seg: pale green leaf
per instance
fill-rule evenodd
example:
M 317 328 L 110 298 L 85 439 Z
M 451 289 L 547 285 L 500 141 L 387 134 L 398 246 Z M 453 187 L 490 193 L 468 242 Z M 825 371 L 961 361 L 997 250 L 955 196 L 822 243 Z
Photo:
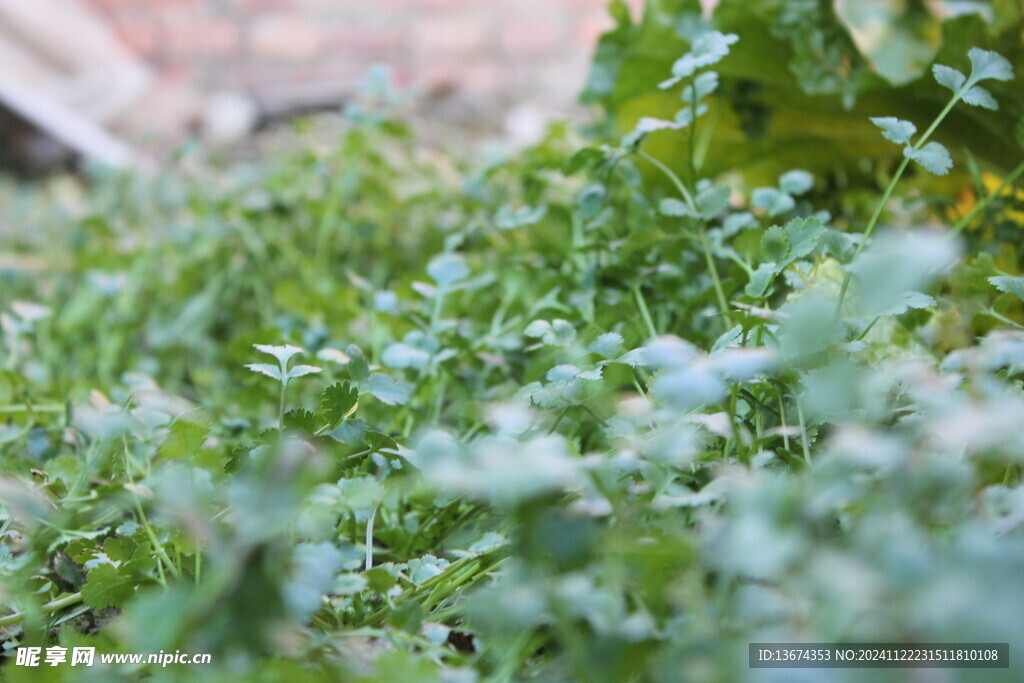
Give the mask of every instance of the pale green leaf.
M 716 185 L 700 192 L 695 199 L 700 217 L 709 220 L 717 216 L 728 207 L 728 203 L 731 193 L 731 189 L 725 185 Z
M 920 149 L 909 146 L 904 148 L 904 156 L 918 163 L 932 174 L 941 176 L 948 174 L 953 165 L 952 159 L 947 149 L 941 144 L 937 142 L 930 142 Z
M 793 196 L 799 196 L 804 194 L 812 188 L 814 180 L 813 175 L 806 171 L 797 169 L 783 174 L 780 178 L 779 187 L 781 191 Z
M 967 77 L 961 72 L 954 68 L 939 64 L 933 65 L 933 74 L 937 82 L 941 85 L 957 93 L 961 90 L 967 81 Z
M 916 133 L 917 129 L 913 123 L 893 117 L 875 117 L 870 120 L 882 130 L 883 137 L 897 144 L 909 145 L 912 137 Z
M 403 405 L 408 402 L 412 392 L 412 387 L 407 383 L 382 374 L 374 374 L 369 377 L 367 390 L 376 398 L 387 405 Z
M 995 277 L 989 277 L 988 281 L 1000 291 L 1011 294 L 1024 300 L 1024 277 L 997 276 Z
M 962 100 L 969 105 L 976 106 L 995 111 L 999 108 L 997 102 L 990 92 L 980 86 L 973 86 L 966 91 L 962 96 Z
M 254 372 L 262 374 L 279 381 L 283 378 L 279 367 L 268 364 L 260 363 L 254 363 L 244 366 Z
M 967 53 L 972 65 L 971 84 L 982 80 L 991 79 L 1002 81 L 1011 81 L 1014 77 L 1013 67 L 1010 62 L 999 53 L 975 47 Z
M 308 365 L 297 365 L 288 372 L 288 378 L 293 379 L 312 374 L 317 374 L 323 371 L 319 367 Z

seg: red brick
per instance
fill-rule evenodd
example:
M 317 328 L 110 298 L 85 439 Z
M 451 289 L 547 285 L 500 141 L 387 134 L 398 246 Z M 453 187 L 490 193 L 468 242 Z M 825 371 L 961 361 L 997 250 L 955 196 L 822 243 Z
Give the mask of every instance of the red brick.
M 402 30 L 400 26 L 353 27 L 347 26 L 343 28 L 326 32 L 325 49 L 333 52 L 338 51 L 364 58 L 396 52 L 403 47 L 403 42 Z
M 427 18 L 414 22 L 412 28 L 413 42 L 421 51 L 430 55 L 456 56 L 469 58 L 482 53 L 487 45 L 488 37 L 488 28 L 487 23 L 482 16 L 464 15 L 460 13 L 427 15 Z
M 237 51 L 240 45 L 240 30 L 238 25 L 231 21 L 194 14 L 192 21 L 181 21 L 181 16 L 164 23 L 160 47 L 162 51 L 170 55 L 201 56 L 216 54 L 225 54 Z
M 502 25 L 500 32 L 500 42 L 505 53 L 514 57 L 519 56 L 534 56 L 553 52 L 564 46 L 564 35 L 560 25 L 544 17 L 538 16 L 535 20 L 529 21 L 519 20 Z
M 279 12 L 259 16 L 251 28 L 249 39 L 249 45 L 253 55 L 266 59 L 279 59 L 287 61 L 308 61 L 318 54 L 323 43 L 323 36 L 319 28 L 309 19 L 301 14 L 289 12 Z
M 601 35 L 610 29 L 614 27 L 614 23 L 610 16 L 603 12 L 599 12 L 588 16 L 580 20 L 576 28 L 575 40 L 590 49 L 596 44 Z
M 86 0 L 86 2 L 104 14 L 116 11 L 130 10 L 155 11 L 167 6 L 191 8 L 198 8 L 202 0 Z
M 153 17 L 118 17 L 112 22 L 112 26 L 117 36 L 129 49 L 138 54 L 145 56 L 155 54 L 158 48 L 160 37 L 159 27 Z

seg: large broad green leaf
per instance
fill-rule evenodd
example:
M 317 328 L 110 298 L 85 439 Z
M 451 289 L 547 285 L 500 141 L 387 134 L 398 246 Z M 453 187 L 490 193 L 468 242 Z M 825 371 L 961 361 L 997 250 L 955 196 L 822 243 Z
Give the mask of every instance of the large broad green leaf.
M 713 28 L 741 36 L 729 55 L 715 67 L 723 82 L 708 114 L 699 121 L 696 150 L 702 176 L 713 176 L 726 170 L 741 168 L 753 182 L 768 184 L 781 172 L 797 166 L 819 174 L 852 169 L 863 157 L 898 160 L 902 151 L 883 138 L 870 117 L 897 117 L 924 129 L 948 101 L 949 91 L 935 83 L 930 66 L 941 63 L 969 73 L 968 50 L 975 46 L 1000 52 L 1014 64 L 1024 64 L 1024 21 L 1018 6 L 997 0 L 987 13 L 940 17 L 913 0 L 871 0 L 863 4 L 845 0 L 722 0 L 709 18 Z M 660 91 L 656 85 L 670 75 L 673 62 L 689 48 L 684 35 L 690 35 L 695 22 L 703 21 L 698 0 L 650 0 L 638 24 L 618 13 L 619 25 L 602 38 L 584 100 L 601 104 L 610 116 L 610 135 L 619 136 L 632 129 L 642 116 L 670 118 L 680 105 L 678 88 Z M 966 149 L 998 174 L 1017 166 L 1024 151 L 1024 94 L 1019 75 L 1016 81 L 985 83 L 1000 106 L 998 111 L 963 105 L 956 107 L 935 136 L 956 158 Z M 688 154 L 689 136 L 672 131 L 652 133 L 645 142 L 645 150 L 682 167 Z

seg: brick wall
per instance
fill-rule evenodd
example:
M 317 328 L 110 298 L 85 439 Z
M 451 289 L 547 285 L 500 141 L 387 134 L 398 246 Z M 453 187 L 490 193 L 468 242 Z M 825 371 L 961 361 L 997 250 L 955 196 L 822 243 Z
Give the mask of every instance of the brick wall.
M 107 17 L 124 42 L 170 77 L 193 82 L 206 90 L 245 90 L 272 107 L 308 104 L 337 98 L 347 93 L 371 64 L 392 64 L 401 82 L 505 104 L 526 101 L 559 108 L 571 105 L 582 83 L 596 36 L 610 25 L 605 0 L 87 0 Z

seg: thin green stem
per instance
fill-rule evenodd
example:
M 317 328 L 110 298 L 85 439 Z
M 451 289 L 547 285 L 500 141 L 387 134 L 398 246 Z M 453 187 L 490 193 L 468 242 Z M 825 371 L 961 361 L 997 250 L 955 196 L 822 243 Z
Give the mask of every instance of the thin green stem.
M 651 337 L 657 337 L 658 333 L 647 305 L 640 288 L 639 283 L 635 283 L 632 288 L 642 318 L 646 326 Z
M 702 221 L 699 226 L 698 236 L 709 272 L 712 279 L 718 304 L 727 325 L 730 312 L 728 303 L 707 237 L 705 228 Z M 699 211 L 693 197 L 685 185 L 674 171 L 658 159 L 642 151 L 637 151 L 638 155 L 648 161 L 661 171 L 675 186 L 693 214 L 698 215 Z
M 801 433 L 801 439 L 802 447 L 805 463 L 810 466 L 811 462 L 806 424 L 802 408 L 801 401 L 799 396 L 794 396 L 798 415 L 799 426 Z
M 47 603 L 41 606 L 40 611 L 44 613 L 50 613 L 55 612 L 66 607 L 80 603 L 83 599 L 82 592 L 77 592 Z M 25 620 L 28 614 L 28 611 L 14 613 L 0 618 L 0 627 L 7 626 L 19 623 Z
M 696 203 L 691 194 L 679 177 L 666 165 L 658 159 L 643 151 L 637 151 L 638 155 L 649 162 L 661 171 L 674 185 L 677 189 L 689 208 L 695 214 L 699 213 Z
M 133 489 L 132 493 L 139 521 L 151 543 L 158 558 L 157 568 L 161 584 L 167 587 L 166 578 L 163 567 L 165 565 L 170 573 L 177 579 L 180 575 L 176 566 L 171 560 L 163 547 L 159 542 L 145 512 L 138 494 Z M 133 463 L 126 437 L 123 441 L 124 446 L 125 472 L 130 483 L 134 485 L 134 479 L 131 473 Z
M 904 158 L 891 180 L 866 227 L 861 241 L 854 253 L 851 262 L 855 261 L 864 249 L 897 185 L 910 162 L 910 158 Z M 836 317 L 839 317 L 853 274 L 848 270 L 844 277 L 836 307 Z
M 703 253 L 712 279 L 718 305 L 720 310 L 724 317 L 723 322 L 727 329 L 730 316 L 730 311 L 728 303 L 714 260 L 706 234 L 705 228 L 702 224 L 699 228 L 699 235 Z
M 283 432 L 284 428 L 285 408 L 285 403 L 287 383 L 287 379 L 282 379 L 279 400 L 279 431 Z M 283 374 L 285 372 L 282 368 Z
M 698 114 L 698 103 L 696 86 L 691 83 L 691 102 L 692 120 L 689 133 L 689 168 L 693 187 L 697 187 L 697 171 L 695 155 L 696 145 L 696 137 Z
M 851 262 L 856 260 L 865 247 L 893 193 L 909 164 L 910 158 L 905 156 L 886 189 L 871 218 L 863 234 L 863 238 L 854 253 Z M 914 150 L 920 150 L 960 99 L 961 95 L 959 93 L 954 96 L 913 146 Z M 841 314 L 842 308 L 852 277 L 852 272 L 847 271 L 844 277 L 837 303 L 835 313 L 837 319 Z
M 365 543 L 365 570 L 368 571 L 373 567 L 373 533 L 376 514 L 379 506 L 375 506 L 372 511 L 367 523 Z
M 0 414 L 14 414 L 27 412 L 32 413 L 36 412 L 43 413 L 60 413 L 66 410 L 66 405 L 40 405 L 18 404 L 11 404 L 13 405 L 0 406 Z

